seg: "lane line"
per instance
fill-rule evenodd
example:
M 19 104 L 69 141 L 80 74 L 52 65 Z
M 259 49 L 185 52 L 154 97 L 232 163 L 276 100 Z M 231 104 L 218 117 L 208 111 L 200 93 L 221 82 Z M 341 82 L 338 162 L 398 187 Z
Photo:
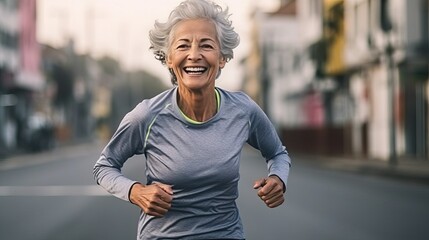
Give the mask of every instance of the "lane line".
M 97 185 L 67 185 L 65 186 L 0 186 L 0 197 L 13 196 L 112 196 L 99 186 Z

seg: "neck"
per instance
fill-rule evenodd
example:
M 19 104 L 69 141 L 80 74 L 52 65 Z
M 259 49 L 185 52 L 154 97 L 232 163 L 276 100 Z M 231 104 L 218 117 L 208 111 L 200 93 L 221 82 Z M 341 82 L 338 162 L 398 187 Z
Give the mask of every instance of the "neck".
M 210 119 L 216 114 L 217 110 L 217 103 L 214 89 L 210 89 L 206 91 L 199 91 L 197 92 L 186 89 L 181 89 L 179 86 L 178 93 L 177 97 L 178 105 L 181 110 L 185 115 L 193 120 L 200 122 L 204 122 Z

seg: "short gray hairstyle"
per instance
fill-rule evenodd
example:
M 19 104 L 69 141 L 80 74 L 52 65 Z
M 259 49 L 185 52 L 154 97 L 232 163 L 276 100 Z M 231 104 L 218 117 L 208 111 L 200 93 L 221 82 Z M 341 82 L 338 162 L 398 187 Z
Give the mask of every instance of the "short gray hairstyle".
M 228 61 L 234 57 L 233 49 L 238 46 L 240 40 L 239 36 L 232 27 L 232 23 L 229 19 L 230 15 L 227 7 L 224 11 L 221 6 L 209 0 L 186 0 L 178 5 L 170 14 L 167 22 L 163 23 L 155 20 L 154 28 L 149 32 L 149 36 L 151 44 L 150 48 L 155 55 L 155 58 L 165 65 L 168 52 L 171 44 L 172 38 L 176 24 L 184 20 L 203 19 L 207 19 L 213 22 L 216 28 L 218 41 L 220 44 L 221 53 L 225 60 Z M 177 84 L 174 74 L 171 70 L 172 76 L 172 83 Z

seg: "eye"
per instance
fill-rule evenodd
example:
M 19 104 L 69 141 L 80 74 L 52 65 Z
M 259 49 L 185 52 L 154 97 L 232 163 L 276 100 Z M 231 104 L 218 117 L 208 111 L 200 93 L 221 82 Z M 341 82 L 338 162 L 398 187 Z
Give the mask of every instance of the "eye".
M 204 49 L 214 49 L 214 47 L 212 45 L 208 44 L 203 44 L 201 47 Z
M 179 45 L 175 48 L 180 50 L 181 49 L 185 49 L 189 48 L 189 45 L 185 44 L 181 44 Z

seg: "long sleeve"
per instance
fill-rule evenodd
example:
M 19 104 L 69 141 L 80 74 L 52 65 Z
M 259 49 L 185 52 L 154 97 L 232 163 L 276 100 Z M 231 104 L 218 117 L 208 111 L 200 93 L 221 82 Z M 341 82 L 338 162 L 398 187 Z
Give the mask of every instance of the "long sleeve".
M 282 143 L 273 125 L 266 115 L 258 105 L 251 100 L 250 115 L 250 129 L 248 143 L 252 146 L 260 151 L 267 163 L 268 171 L 268 176 L 277 175 L 287 187 L 287 181 L 291 164 L 291 160 L 285 147 Z
M 117 130 L 109 142 L 103 150 L 93 169 L 93 172 L 96 182 L 107 191 L 115 196 L 124 200 L 129 201 L 129 192 L 132 185 L 137 182 L 128 178 L 122 174 L 121 169 L 126 161 L 135 154 L 141 154 L 143 150 L 144 128 L 137 113 L 137 108 L 127 114 L 121 122 Z

